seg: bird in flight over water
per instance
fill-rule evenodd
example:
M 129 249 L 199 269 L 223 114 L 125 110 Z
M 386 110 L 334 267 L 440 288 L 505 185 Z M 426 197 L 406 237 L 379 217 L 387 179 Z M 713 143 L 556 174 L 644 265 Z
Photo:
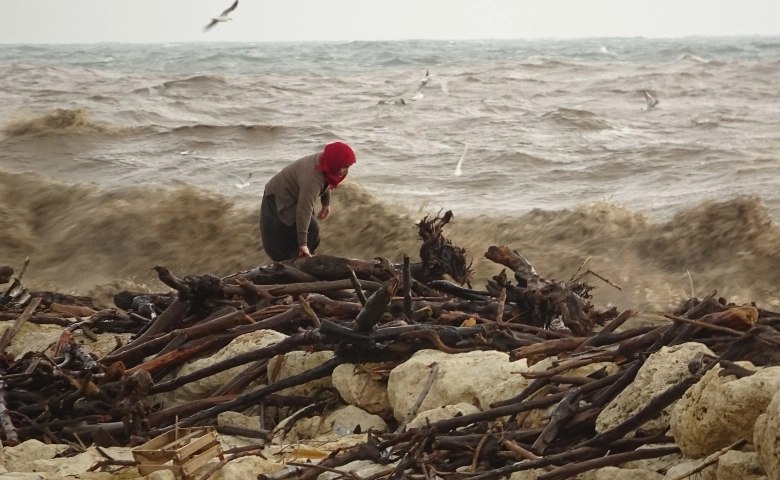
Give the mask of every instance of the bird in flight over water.
M 414 94 L 409 100 L 418 100 L 423 98 L 422 90 L 427 86 L 431 79 L 438 81 L 441 89 L 445 94 L 449 93 L 446 81 L 444 78 L 437 76 L 431 76 L 426 68 L 425 76 L 421 79 L 419 84 Z
M 655 107 L 659 102 L 659 100 L 651 95 L 647 90 L 644 90 L 644 94 L 647 106 L 646 110 L 649 110 Z
M 212 18 L 212 20 L 204 29 L 204 33 L 213 27 L 218 23 L 223 22 L 233 20 L 227 16 L 238 7 L 238 0 L 234 0 L 236 1 L 227 9 L 221 13 L 219 17 Z
M 454 174 L 453 172 L 453 176 L 461 176 L 462 174 L 462 165 L 468 151 L 468 143 L 465 143 L 465 147 L 461 157 L 460 158 L 459 163 L 458 161 Z
M 228 173 L 228 175 L 233 177 L 237 179 L 239 183 L 234 184 L 236 188 L 242 189 L 250 185 L 250 184 L 249 180 L 253 177 L 251 171 L 245 179 L 240 177 L 240 176 L 234 174 Z

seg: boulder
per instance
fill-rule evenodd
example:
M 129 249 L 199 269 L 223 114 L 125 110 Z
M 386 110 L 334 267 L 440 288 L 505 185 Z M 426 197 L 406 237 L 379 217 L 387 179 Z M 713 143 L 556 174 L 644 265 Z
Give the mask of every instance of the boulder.
M 758 460 L 758 455 L 754 452 L 744 452 L 732 450 L 720 457 L 718 463 L 716 477 L 717 480 L 764 480 L 767 478 Z
M 269 380 L 278 381 L 308 371 L 321 365 L 335 356 L 334 352 L 330 351 L 324 351 L 311 353 L 302 351 L 294 351 L 281 356 L 274 357 L 269 361 L 267 369 Z M 276 394 L 283 395 L 312 396 L 317 390 L 332 386 L 332 381 L 330 376 L 324 378 L 308 382 L 304 384 L 282 390 Z
M 370 373 L 353 364 L 343 364 L 336 367 L 332 376 L 332 383 L 346 403 L 362 409 L 370 413 L 386 417 L 392 415 L 392 408 L 389 401 L 386 383 L 374 379 Z
M 280 463 L 270 460 L 266 460 L 258 456 L 245 456 L 227 463 L 210 478 L 213 480 L 256 480 L 258 475 L 262 473 L 267 474 L 272 474 L 281 470 L 285 466 Z
M 3 455 L 6 469 L 10 472 L 28 472 L 32 471 L 32 463 L 35 461 L 51 459 L 68 449 L 69 445 L 45 444 L 37 440 L 29 440 L 13 447 L 3 447 Z
M 368 461 L 355 461 L 338 468 L 345 472 L 355 472 L 358 478 L 365 478 L 378 473 L 389 468 L 391 468 L 397 464 L 397 462 L 389 465 L 383 465 Z M 318 480 L 334 480 L 343 476 L 336 473 L 326 472 L 318 476 Z
M 765 412 L 775 393 L 780 391 L 780 367 L 772 367 L 759 370 L 753 375 L 738 379 L 734 376 L 719 377 L 720 367 L 715 367 L 705 374 L 701 381 L 688 390 L 674 408 L 671 419 L 671 433 L 687 458 L 702 458 L 741 439 L 752 441 L 754 434 L 754 426 L 758 417 Z M 741 366 L 754 370 L 754 365 L 742 361 Z
M 186 363 L 177 373 L 176 378 L 189 374 L 230 358 L 277 343 L 286 338 L 286 336 L 273 330 L 259 330 L 235 338 L 232 342 L 210 357 L 202 358 Z M 251 363 L 236 367 L 183 386 L 173 392 L 159 396 L 157 400 L 163 403 L 164 408 L 208 397 L 251 365 Z
M 754 428 L 754 432 L 753 443 L 757 453 L 759 462 L 770 479 L 775 480 L 780 479 L 780 435 L 777 434 L 780 432 L 780 393 L 776 393 L 766 410 L 765 414 L 760 415 L 756 421 Z
M 85 452 L 72 457 L 42 459 L 34 460 L 28 464 L 28 471 L 46 473 L 58 477 L 83 474 L 95 463 L 105 459 L 97 450 L 95 447 L 91 447 Z M 133 460 L 131 448 L 113 447 L 103 449 L 108 455 L 118 460 Z
M 637 469 L 624 469 L 616 467 L 606 467 L 582 473 L 576 477 L 580 480 L 662 480 L 664 476 L 653 471 Z
M 649 357 L 639 371 L 633 383 L 626 388 L 601 411 L 596 422 L 596 430 L 600 433 L 608 430 L 622 423 L 643 408 L 655 397 L 671 386 L 692 375 L 688 369 L 689 362 L 699 353 L 714 355 L 711 350 L 701 343 L 686 343 L 681 345 L 663 348 Z M 670 418 L 674 403 L 661 412 L 661 414 L 643 425 L 642 429 L 654 433 L 659 433 L 669 428 Z
M 227 411 L 219 414 L 217 418 L 217 424 L 222 427 L 227 426 L 232 426 L 253 429 L 260 429 L 261 427 L 260 417 L 254 416 L 247 416 L 237 412 Z
M 388 394 L 395 418 L 400 421 L 405 417 L 418 398 L 429 376 L 431 364 L 435 362 L 439 365 L 438 373 L 419 410 L 424 411 L 446 406 L 467 403 L 484 410 L 489 408 L 489 404 L 495 401 L 507 399 L 519 394 L 530 382 L 515 372 L 528 371 L 526 360 L 510 363 L 508 354 L 495 351 L 479 351 L 457 354 L 449 354 L 434 350 L 422 350 L 417 352 L 408 360 L 391 371 L 388 386 Z
M 19 358 L 28 352 L 44 352 L 52 354 L 54 346 L 59 339 L 62 332 L 62 327 L 57 325 L 41 325 L 25 322 L 14 337 L 6 350 L 7 353 L 12 354 L 15 358 Z M 0 321 L 0 336 L 9 327 L 16 322 L 12 320 L 10 321 Z
M 175 474 L 169 470 L 159 470 L 152 473 L 146 477 L 146 480 L 176 480 Z
M 540 468 L 536 469 L 526 470 L 518 472 L 514 472 L 509 478 L 509 480 L 537 480 L 538 477 L 547 473 L 549 473 L 544 469 Z
M 702 464 L 701 460 L 689 460 L 671 467 L 663 478 L 663 480 L 670 480 L 691 471 Z M 691 480 L 716 480 L 717 468 L 717 464 L 713 464 L 689 478 Z
M 456 405 L 450 405 L 433 409 L 420 413 L 407 425 L 407 429 L 418 428 L 425 426 L 428 421 L 431 423 L 455 417 L 457 415 L 465 415 L 475 413 L 481 411 L 476 407 L 467 403 L 461 403 Z
M 314 439 L 323 440 L 335 440 L 343 436 L 351 436 L 359 424 L 362 435 L 370 429 L 380 432 L 388 432 L 388 427 L 382 418 L 376 415 L 372 415 L 352 405 L 348 405 L 333 411 L 324 417 L 315 416 L 298 420 L 286 435 L 282 437 L 283 432 L 291 417 L 280 422 L 274 431 L 274 440 L 283 443 L 289 443 L 293 441 Z

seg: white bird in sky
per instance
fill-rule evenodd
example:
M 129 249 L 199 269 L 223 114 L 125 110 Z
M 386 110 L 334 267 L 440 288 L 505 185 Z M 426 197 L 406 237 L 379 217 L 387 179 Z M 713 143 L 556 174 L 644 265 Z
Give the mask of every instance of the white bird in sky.
M 250 185 L 249 181 L 252 177 L 251 171 L 245 179 L 237 175 L 228 173 L 228 175 L 233 177 L 237 179 L 239 183 L 234 184 L 236 188 L 242 189 Z
M 659 100 L 651 95 L 647 90 L 644 90 L 644 94 L 647 106 L 647 110 L 649 110 L 655 107 L 659 102 Z
M 462 166 L 463 162 L 466 157 L 468 150 L 468 143 L 464 143 L 465 147 L 460 159 L 453 174 L 453 176 L 461 176 L 462 174 Z
M 439 85 L 441 89 L 445 94 L 449 93 L 446 80 L 442 77 L 436 76 L 431 76 L 427 68 L 425 75 L 421 80 L 414 94 L 409 100 L 418 100 L 423 98 L 422 90 L 425 88 L 432 79 L 438 81 Z
M 219 17 L 213 18 L 211 22 L 204 28 L 204 33 L 213 27 L 218 23 L 223 22 L 233 20 L 227 16 L 238 7 L 238 0 L 235 0 L 231 7 L 222 12 Z

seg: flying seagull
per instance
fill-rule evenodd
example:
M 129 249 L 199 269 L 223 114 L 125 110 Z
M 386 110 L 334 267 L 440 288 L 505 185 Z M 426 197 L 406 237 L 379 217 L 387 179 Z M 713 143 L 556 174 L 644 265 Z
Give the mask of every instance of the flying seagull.
M 655 107 L 659 102 L 659 100 L 651 95 L 647 90 L 644 90 L 644 94 L 647 106 L 647 110 L 649 110 Z
M 462 174 L 462 170 L 461 168 L 464 160 L 468 151 L 468 143 L 465 143 L 465 147 L 461 157 L 458 163 L 457 164 L 455 171 L 452 176 L 461 176 Z
M 425 75 L 421 80 L 414 94 L 409 100 L 418 100 L 423 98 L 422 90 L 425 88 L 432 79 L 438 81 L 441 89 L 445 94 L 449 93 L 447 86 L 446 80 L 444 78 L 436 76 L 431 76 L 427 68 Z
M 249 180 L 253 177 L 251 171 L 245 179 L 240 177 L 240 176 L 233 174 L 228 174 L 228 175 L 238 179 L 239 183 L 234 184 L 236 188 L 242 189 L 250 185 Z
M 233 20 L 227 16 L 238 7 L 238 0 L 235 0 L 231 7 L 222 12 L 220 16 L 212 19 L 212 20 L 204 29 L 204 33 L 210 29 L 220 22 L 225 22 L 231 20 Z

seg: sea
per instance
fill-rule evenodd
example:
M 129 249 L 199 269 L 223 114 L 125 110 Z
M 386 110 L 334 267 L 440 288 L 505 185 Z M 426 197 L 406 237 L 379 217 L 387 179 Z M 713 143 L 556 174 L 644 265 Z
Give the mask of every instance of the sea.
M 416 257 L 420 244 L 415 225 L 424 216 L 451 210 L 455 217 L 444 233 L 473 260 L 475 289 L 503 268 L 483 259 L 489 245 L 508 245 L 524 255 L 543 276 L 563 281 L 589 269 L 621 289 L 588 274 L 596 304 L 660 313 L 693 295 L 700 298 L 715 290 L 728 301 L 780 307 L 780 37 L 694 38 L 617 38 L 459 41 L 34 45 L 0 45 L 0 263 L 19 269 L 28 256 L 31 263 L 25 278 L 32 287 L 86 294 L 120 288 L 159 288 L 152 267 L 162 264 L 176 273 L 222 275 L 268 263 L 259 238 L 258 217 L 264 183 L 286 164 L 338 140 L 352 145 L 358 158 L 347 179 L 333 194 L 331 217 L 323 222 L 320 253 L 370 259 Z M 648 110 L 645 90 L 660 102 Z M 426 70 L 431 77 L 416 97 Z M 453 175 L 462 157 L 462 175 Z

